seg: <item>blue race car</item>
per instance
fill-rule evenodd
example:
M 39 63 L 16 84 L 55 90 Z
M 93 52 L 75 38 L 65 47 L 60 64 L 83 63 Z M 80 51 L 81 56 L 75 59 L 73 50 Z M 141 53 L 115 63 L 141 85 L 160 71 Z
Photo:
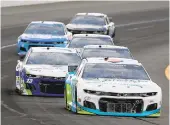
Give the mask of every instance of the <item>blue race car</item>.
M 66 47 L 68 43 L 72 38 L 72 33 L 67 31 L 66 25 L 61 22 L 43 21 L 33 21 L 35 22 L 31 22 L 26 29 L 23 34 L 18 37 L 17 47 L 17 51 L 18 55 L 23 56 L 24 56 L 31 47 Z

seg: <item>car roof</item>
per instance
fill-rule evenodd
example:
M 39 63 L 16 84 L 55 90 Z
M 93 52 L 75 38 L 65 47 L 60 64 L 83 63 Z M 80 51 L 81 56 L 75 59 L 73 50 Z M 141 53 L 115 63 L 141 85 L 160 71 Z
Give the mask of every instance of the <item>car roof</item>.
M 40 53 L 47 52 L 54 52 L 67 53 L 77 53 L 76 49 L 71 48 L 67 48 L 53 47 L 32 47 L 31 50 L 31 52 L 34 52 L 32 53 L 37 52 L 42 52 Z
M 98 16 L 106 16 L 106 14 L 100 13 L 77 13 L 76 16 L 83 15 Z
M 127 64 L 136 65 L 143 65 L 137 61 L 138 60 L 123 58 L 101 58 L 96 57 L 92 58 L 87 58 L 83 60 L 86 60 L 86 63 L 107 63 L 122 64 L 126 64 L 129 65 Z
M 76 34 L 72 36 L 75 37 L 95 37 L 106 38 L 110 38 L 110 39 L 112 38 L 108 35 L 96 34 Z
M 32 23 L 37 24 L 59 24 L 63 25 L 65 24 L 61 22 L 51 21 L 32 21 L 31 24 L 34 24 Z
M 117 49 L 129 49 L 127 47 L 121 46 L 107 45 L 87 45 L 83 47 L 86 48 L 109 48 L 112 49 L 110 48 Z

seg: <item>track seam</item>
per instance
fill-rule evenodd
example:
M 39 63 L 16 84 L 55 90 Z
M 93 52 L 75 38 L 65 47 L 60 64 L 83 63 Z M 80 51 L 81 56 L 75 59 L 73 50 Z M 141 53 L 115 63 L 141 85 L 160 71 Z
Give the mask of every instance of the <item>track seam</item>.
M 141 118 L 134 117 L 134 119 L 136 119 L 150 124 L 155 125 L 160 125 L 160 124 L 149 121 Z

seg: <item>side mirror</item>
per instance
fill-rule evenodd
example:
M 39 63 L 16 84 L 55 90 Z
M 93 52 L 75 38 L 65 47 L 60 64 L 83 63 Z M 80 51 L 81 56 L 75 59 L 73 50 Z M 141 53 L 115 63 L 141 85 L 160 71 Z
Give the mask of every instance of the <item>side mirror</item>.
M 78 81 L 76 76 L 73 76 L 72 78 L 72 82 L 73 84 L 77 84 Z
M 67 36 L 69 41 L 73 40 L 72 39 L 72 35 L 73 36 L 71 32 L 67 31 Z
M 79 55 L 82 51 L 83 50 L 79 48 L 75 48 L 77 53 L 79 53 Z
M 76 72 L 76 70 L 78 66 L 76 65 L 71 65 L 73 66 L 68 66 L 68 72 Z
M 72 33 L 68 31 L 67 32 L 68 35 L 72 35 Z
M 17 60 L 17 63 L 21 63 L 21 61 L 19 60 Z

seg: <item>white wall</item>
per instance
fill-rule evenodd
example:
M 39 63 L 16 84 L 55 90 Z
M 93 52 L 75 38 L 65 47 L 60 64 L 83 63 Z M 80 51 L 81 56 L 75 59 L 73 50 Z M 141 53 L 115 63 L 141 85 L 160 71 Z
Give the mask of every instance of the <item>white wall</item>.
M 59 2 L 74 1 L 80 1 L 78 0 L 1 0 L 1 7 L 4 7 L 17 6 L 27 5 L 40 4 L 50 3 Z

